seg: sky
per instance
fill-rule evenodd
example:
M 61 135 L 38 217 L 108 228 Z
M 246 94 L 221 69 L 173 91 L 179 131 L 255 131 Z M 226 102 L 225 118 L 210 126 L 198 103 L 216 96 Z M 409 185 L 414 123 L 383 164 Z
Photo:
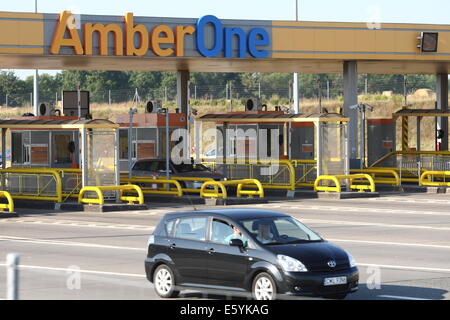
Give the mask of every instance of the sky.
M 75 14 L 122 15 L 127 12 L 132 12 L 137 16 L 172 17 L 198 18 L 207 14 L 212 14 L 222 19 L 295 20 L 296 16 L 295 11 L 296 0 L 162 0 L 75 0 L 37 0 L 39 13 L 58 13 L 64 10 L 70 10 Z M 450 0 L 429 0 L 425 1 L 409 0 L 298 0 L 299 13 L 299 20 L 308 21 L 374 22 L 450 24 Z M 11 1 L 1 0 L 0 11 L 35 12 L 35 0 L 25 0 Z M 31 75 L 32 71 L 23 70 L 15 72 L 22 78 Z

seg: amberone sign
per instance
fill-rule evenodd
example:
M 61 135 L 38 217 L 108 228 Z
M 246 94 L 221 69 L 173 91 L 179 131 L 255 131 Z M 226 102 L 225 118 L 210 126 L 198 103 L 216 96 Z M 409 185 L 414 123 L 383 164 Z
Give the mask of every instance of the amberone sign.
M 233 58 L 233 37 L 237 37 L 238 46 L 236 55 L 240 58 L 245 58 L 248 52 L 253 58 L 263 58 L 268 56 L 268 51 L 261 48 L 270 45 L 270 35 L 265 29 L 259 27 L 250 29 L 247 35 L 243 29 L 238 27 L 223 27 L 222 23 L 217 17 L 210 15 L 200 18 L 195 26 L 176 26 L 172 28 L 167 25 L 158 25 L 149 30 L 142 24 L 135 25 L 133 13 L 127 13 L 124 18 L 123 25 L 115 24 L 102 24 L 84 23 L 83 27 L 84 41 L 83 45 L 78 32 L 76 19 L 69 11 L 64 11 L 61 15 L 56 28 L 50 50 L 50 55 L 60 54 L 62 47 L 71 47 L 76 55 L 93 55 L 94 33 L 97 33 L 99 38 L 98 42 L 99 54 L 104 56 L 108 55 L 109 35 L 112 34 L 114 41 L 114 56 L 145 56 L 150 49 L 155 56 L 165 57 L 172 56 L 183 57 L 185 37 L 195 35 L 195 43 L 197 51 L 204 57 L 217 57 L 221 52 L 225 58 Z M 212 47 L 208 47 L 206 40 L 208 31 L 212 32 L 213 41 Z M 212 30 L 207 30 L 208 25 Z
M 343 73 L 343 61 L 357 61 L 358 73 L 430 74 L 450 72 L 450 25 L 398 24 L 385 23 L 375 26 L 366 23 L 247 20 L 220 19 L 211 15 L 195 18 L 141 17 L 129 12 L 121 16 L 79 15 L 66 11 L 59 14 L 45 14 L 0 12 L 0 68 L 20 69 L 132 70 L 155 71 L 169 71 L 186 70 L 196 72 L 288 72 L 311 73 Z M 426 52 L 417 47 L 421 43 L 417 38 L 426 33 L 436 34 L 437 49 Z

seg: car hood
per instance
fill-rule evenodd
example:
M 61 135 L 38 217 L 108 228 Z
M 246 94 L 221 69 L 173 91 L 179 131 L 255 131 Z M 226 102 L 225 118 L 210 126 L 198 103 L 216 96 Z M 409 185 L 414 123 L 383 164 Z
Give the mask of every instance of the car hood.
M 266 246 L 266 248 L 274 253 L 288 256 L 297 259 L 303 263 L 309 271 L 323 272 L 337 270 L 350 267 L 347 253 L 342 249 L 328 242 L 324 241 L 322 242 L 318 242 L 295 244 Z M 328 266 L 328 261 L 336 261 L 336 266 L 334 267 Z

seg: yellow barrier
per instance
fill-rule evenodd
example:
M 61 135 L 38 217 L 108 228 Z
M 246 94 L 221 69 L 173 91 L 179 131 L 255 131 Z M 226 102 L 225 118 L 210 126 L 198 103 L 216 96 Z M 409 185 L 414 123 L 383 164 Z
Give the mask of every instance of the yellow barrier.
M 163 178 L 157 177 L 159 178 L 154 179 L 150 177 L 145 177 L 141 176 L 139 177 L 135 177 L 129 178 L 121 177 L 121 183 L 134 183 L 139 184 L 141 189 L 144 194 L 149 194 L 170 195 L 174 195 L 178 197 L 183 197 L 183 190 L 180 183 L 174 179 L 170 179 L 168 180 Z M 153 189 L 148 187 L 143 187 L 142 184 L 156 184 L 173 185 L 176 187 L 169 190 L 167 190 L 164 188 L 157 188 Z
M 263 176 L 269 178 L 270 182 L 261 182 L 264 189 L 269 189 L 286 190 L 295 191 L 296 185 L 296 180 L 295 169 L 290 160 L 264 159 L 255 160 L 241 159 L 230 159 L 225 162 L 220 158 L 216 158 L 216 159 L 208 161 L 202 161 L 202 164 L 212 168 L 213 171 L 216 171 L 216 165 L 238 165 L 248 167 L 248 172 L 254 172 L 251 169 L 252 166 L 268 166 L 275 165 L 286 166 L 289 173 L 289 180 L 285 183 L 280 183 L 275 181 L 278 176 L 283 172 L 280 170 L 274 175 L 261 176 L 259 179 L 263 180 Z M 256 178 L 251 175 L 247 177 L 239 177 L 229 176 L 230 180 L 237 179 L 235 180 L 244 179 L 252 179 Z M 229 169 L 229 175 L 231 174 Z
M 384 184 L 390 184 L 395 186 L 399 186 L 401 185 L 401 181 L 400 176 L 394 169 L 376 168 L 368 168 L 366 169 L 353 169 L 349 171 L 352 173 L 357 173 L 370 174 L 372 177 L 375 183 Z M 385 176 L 388 175 L 393 177 L 389 178 Z
M 0 211 L 5 211 L 3 210 L 8 209 L 9 212 L 13 212 L 14 210 L 14 203 L 12 198 L 9 192 L 4 191 L 0 191 L 0 198 L 4 198 L 3 197 L 7 199 L 8 203 L 4 204 L 5 203 L 0 204 Z
M 203 184 L 199 195 L 203 198 L 205 197 L 218 198 L 224 198 L 224 199 L 228 197 L 227 191 L 225 186 L 237 186 L 237 197 L 239 198 L 243 195 L 247 195 L 250 199 L 254 196 L 264 197 L 264 191 L 263 186 L 258 180 L 254 179 L 244 179 L 242 180 L 213 181 L 208 181 Z M 243 190 L 243 186 L 250 186 L 258 190 Z M 208 186 L 213 186 L 214 190 L 207 189 Z M 220 192 L 218 191 L 220 187 Z
M 118 186 L 88 186 L 81 189 L 78 198 L 78 203 L 96 204 L 103 205 L 104 201 L 103 191 L 120 191 L 120 200 L 129 202 L 129 204 L 134 204 L 132 203 L 137 202 L 140 204 L 144 204 L 144 198 L 142 190 L 139 186 L 133 185 L 122 185 Z M 133 190 L 137 192 L 138 196 L 123 196 L 123 191 Z M 95 192 L 98 198 L 96 199 L 82 198 L 88 192 Z
M 395 155 L 429 155 L 446 156 L 450 156 L 450 151 L 394 151 L 387 154 L 378 160 L 370 166 L 372 168 L 376 166 L 384 161 L 390 157 L 394 156 Z
M 316 180 L 314 184 L 314 191 L 337 192 L 337 193 L 341 192 L 341 185 L 339 180 L 349 180 L 350 184 L 349 188 L 352 190 L 359 190 L 359 192 L 364 192 L 364 190 L 370 190 L 371 192 L 375 192 L 375 184 L 373 179 L 370 175 L 366 174 L 355 174 L 351 175 L 325 175 L 319 176 Z M 335 187 L 325 186 L 321 186 L 319 185 L 321 181 L 329 180 L 335 183 Z M 360 183 L 363 178 L 368 181 L 370 185 L 357 184 L 353 184 L 355 180 Z
M 14 193 L 10 192 L 13 199 L 38 200 L 55 201 L 59 203 L 63 202 L 62 186 L 62 182 L 60 174 L 57 169 L 45 168 L 9 168 L 7 169 L 0 169 L 0 172 L 2 184 L 2 188 L 6 187 L 4 184 L 5 177 L 2 176 L 5 174 L 17 174 L 19 179 L 18 193 Z M 50 182 L 45 186 L 41 189 L 37 185 L 35 192 L 37 194 L 24 194 L 27 193 L 32 193 L 30 192 L 24 192 L 23 189 L 24 187 L 22 182 L 23 176 L 32 177 L 36 177 L 37 181 L 42 176 L 53 176 L 55 183 L 55 189 L 54 196 L 42 195 L 50 183 Z
M 450 182 L 445 182 L 445 178 L 448 177 L 450 178 L 450 171 L 424 171 L 426 172 L 422 173 L 419 181 L 419 185 L 422 186 L 441 186 L 450 187 Z M 444 178 L 444 181 L 432 181 L 430 180 L 433 176 L 442 177 Z

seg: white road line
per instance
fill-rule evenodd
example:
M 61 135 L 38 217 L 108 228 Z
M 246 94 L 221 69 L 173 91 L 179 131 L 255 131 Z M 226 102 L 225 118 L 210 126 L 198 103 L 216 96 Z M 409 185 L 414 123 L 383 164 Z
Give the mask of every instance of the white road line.
M 114 224 L 107 224 L 100 222 L 94 224 L 94 223 L 80 221 L 66 220 L 14 220 L 7 221 L 0 221 L 4 223 L 14 223 L 16 222 L 34 224 L 48 225 L 63 226 L 81 227 L 94 228 L 106 228 L 123 229 L 127 229 L 147 231 L 153 231 L 154 227 L 150 226 L 136 225 Z
M 62 241 L 47 240 L 41 239 L 28 238 L 18 237 L 4 236 L 0 236 L 0 241 L 16 242 L 20 242 L 36 244 L 57 245 L 67 246 L 88 247 L 92 248 L 113 249 L 123 250 L 138 251 L 146 251 L 146 247 L 140 248 L 131 247 L 117 246 L 107 245 L 93 244 L 76 242 Z
M 389 298 L 403 300 L 430 300 L 432 299 L 420 298 L 408 297 L 402 296 L 386 295 L 380 295 L 377 297 L 384 298 Z
M 357 263 L 358 266 L 369 267 L 376 267 L 390 269 L 408 270 L 417 271 L 424 271 L 439 272 L 450 273 L 450 269 L 435 268 L 425 267 L 408 266 L 388 265 L 375 264 Z
M 282 207 L 287 209 L 304 210 L 313 210 L 334 211 L 346 213 L 350 212 L 354 213 L 358 213 L 362 212 L 363 213 L 367 212 L 374 213 L 396 214 L 419 215 L 427 215 L 446 216 L 450 216 L 450 212 L 426 211 L 419 211 L 399 209 L 376 208 L 358 207 L 324 206 L 316 206 L 318 205 L 311 206 L 307 206 L 303 205 L 293 206 L 286 203 L 286 205 Z
M 96 274 L 100 275 L 119 276 L 130 277 L 139 278 L 146 278 L 146 275 L 138 274 L 123 273 L 111 272 L 92 270 L 73 269 L 67 268 L 48 267 L 44 266 L 22 265 L 20 265 L 19 268 L 28 269 L 48 270 L 51 271 L 73 272 L 78 272 L 88 274 Z M 6 266 L 6 263 L 0 263 L 0 266 Z
M 327 238 L 328 241 L 335 242 L 358 243 L 368 244 L 381 245 L 387 245 L 402 246 L 423 247 L 435 248 L 444 249 L 450 249 L 450 245 L 439 245 L 427 244 L 411 243 L 395 242 L 373 241 L 362 240 L 344 239 L 335 239 Z
M 450 231 L 450 227 L 434 227 L 428 226 L 406 225 L 393 224 L 375 223 L 371 222 L 349 221 L 328 220 L 314 219 L 301 219 L 302 222 L 313 223 L 333 224 L 340 225 L 364 226 L 375 226 L 391 228 L 397 228 L 416 229 L 437 230 Z

